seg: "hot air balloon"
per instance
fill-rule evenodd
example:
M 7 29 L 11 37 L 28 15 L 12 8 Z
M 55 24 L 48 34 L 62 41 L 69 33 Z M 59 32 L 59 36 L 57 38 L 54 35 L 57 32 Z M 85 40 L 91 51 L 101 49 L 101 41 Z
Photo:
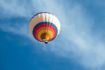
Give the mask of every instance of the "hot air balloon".
M 50 13 L 46 12 L 43 12 L 39 13 L 32 17 L 31 22 L 30 20 L 29 28 L 31 33 L 35 39 L 41 42 L 43 42 L 47 44 L 49 42 L 55 39 L 59 33 L 60 31 L 60 23 L 57 17 L 54 15 Z

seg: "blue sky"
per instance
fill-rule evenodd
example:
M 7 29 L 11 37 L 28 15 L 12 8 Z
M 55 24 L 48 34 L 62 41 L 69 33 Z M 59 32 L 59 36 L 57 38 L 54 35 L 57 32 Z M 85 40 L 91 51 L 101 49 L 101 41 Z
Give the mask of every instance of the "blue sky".
M 105 36 L 104 38 L 105 34 L 104 32 L 105 28 L 105 1 L 103 0 L 20 0 L 22 1 L 16 0 L 0 0 L 0 50 L 0 70 L 105 70 Z M 61 23 L 61 31 L 58 37 L 53 41 L 46 45 L 37 41 L 30 35 L 29 30 L 29 24 L 31 17 L 35 14 L 39 12 L 46 12 L 50 12 L 56 15 L 59 19 Z

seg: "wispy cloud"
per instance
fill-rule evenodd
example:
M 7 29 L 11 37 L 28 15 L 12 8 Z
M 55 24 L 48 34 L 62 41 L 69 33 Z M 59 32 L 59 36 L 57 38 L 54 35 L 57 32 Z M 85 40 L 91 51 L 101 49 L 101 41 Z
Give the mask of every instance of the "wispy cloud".
M 51 49 L 53 52 L 54 50 L 56 54 L 66 57 L 69 59 L 70 57 L 71 59 L 73 55 L 74 57 L 72 58 L 77 59 L 75 60 L 84 66 L 84 67 L 97 70 L 98 69 L 100 70 L 105 63 L 105 57 L 104 53 L 105 49 L 104 45 L 105 46 L 104 42 L 97 38 L 96 35 L 92 35 L 91 30 L 91 28 L 94 24 L 94 20 L 87 15 L 86 16 L 86 11 L 84 7 L 82 5 L 78 4 L 78 3 L 74 5 L 71 7 L 66 7 L 66 8 L 65 10 L 65 6 L 60 5 L 57 1 L 53 0 L 54 1 L 49 1 L 43 0 L 44 4 L 45 2 L 44 8 L 45 6 L 48 10 L 49 11 L 56 13 L 56 14 L 61 17 L 59 17 L 61 21 L 62 29 L 61 34 L 62 32 L 62 35 L 59 39 L 57 43 L 55 43 L 51 46 L 56 46 Z M 60 46 L 61 47 L 57 47 L 57 44 L 58 43 L 59 45 L 58 46 Z M 62 40 L 61 38 L 62 36 L 63 38 Z
M 70 4 L 70 6 L 64 6 L 60 3 L 63 3 L 63 1 L 59 3 L 59 1 L 53 0 L 36 0 L 38 1 L 32 0 L 33 1 L 29 3 L 31 4 L 33 9 L 37 8 L 35 7 L 40 7 L 36 9 L 38 10 L 36 11 L 46 11 L 54 13 L 57 15 L 61 22 L 61 27 L 62 25 L 61 31 L 61 35 L 59 35 L 57 40 L 56 42 L 52 42 L 50 45 L 54 47 L 51 47 L 51 51 L 58 55 L 74 61 L 82 65 L 84 66 L 82 67 L 88 68 L 94 70 L 102 70 L 104 69 L 100 69 L 104 66 L 105 62 L 105 54 L 104 56 L 105 50 L 105 45 L 103 41 L 98 38 L 97 37 L 97 36 L 92 34 L 91 28 L 94 24 L 94 20 L 90 17 L 87 15 L 86 10 L 82 5 L 76 2 L 75 3 L 75 4 Z M 26 12 L 27 11 L 26 7 L 27 4 L 20 6 L 19 5 L 16 1 L 12 1 L 13 5 L 7 2 L 3 1 L 0 2 L 0 3 L 2 7 L 5 11 L 9 11 L 15 14 L 22 16 L 32 13 L 32 11 Z M 6 25 L 6 29 L 7 27 L 9 32 L 10 30 L 12 33 L 17 32 L 17 34 L 19 34 L 23 35 L 22 33 L 26 33 L 25 35 L 27 35 L 27 26 L 29 25 L 25 24 L 23 26 L 17 25 L 15 26 L 17 27 L 12 27 L 8 24 L 9 25 L 5 24 L 0 24 L 0 29 L 4 30 L 5 32 L 4 26 Z M 15 10 L 10 7 L 15 6 L 13 7 L 18 9 L 16 10 Z M 25 27 L 24 29 L 22 28 Z M 72 3 L 72 1 L 70 2 Z M 20 11 L 21 9 L 21 13 Z M 18 30 L 19 29 L 21 30 Z

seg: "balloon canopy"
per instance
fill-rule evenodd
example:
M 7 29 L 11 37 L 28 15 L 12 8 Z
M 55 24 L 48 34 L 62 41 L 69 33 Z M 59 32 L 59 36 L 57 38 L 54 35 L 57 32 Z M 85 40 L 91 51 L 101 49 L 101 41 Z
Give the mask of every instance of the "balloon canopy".
M 60 31 L 60 23 L 57 17 L 54 15 L 50 13 L 44 12 L 40 12 L 42 13 L 39 13 L 32 17 L 31 21 L 30 22 L 29 28 L 31 33 L 34 37 L 35 39 L 41 42 L 49 43 L 47 42 L 54 40 L 59 33 Z

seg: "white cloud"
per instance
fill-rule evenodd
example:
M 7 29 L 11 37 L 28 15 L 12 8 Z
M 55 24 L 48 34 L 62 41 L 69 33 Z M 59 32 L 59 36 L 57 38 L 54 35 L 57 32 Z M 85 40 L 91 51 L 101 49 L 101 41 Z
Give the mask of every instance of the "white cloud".
M 51 47 L 51 51 L 58 55 L 74 61 L 77 62 L 87 68 L 94 70 L 101 70 L 105 63 L 105 55 L 104 57 L 105 49 L 104 45 L 105 46 L 104 42 L 99 39 L 98 39 L 96 35 L 92 35 L 91 30 L 91 26 L 95 25 L 94 24 L 94 20 L 87 15 L 84 7 L 77 3 L 74 5 L 70 7 L 69 6 L 67 7 L 64 6 L 57 1 L 55 0 L 36 0 L 38 1 L 32 0 L 32 4 L 33 8 L 37 8 L 36 7 L 36 2 L 38 6 L 37 7 L 41 7 L 37 10 L 40 11 L 46 11 L 51 12 L 56 14 L 54 15 L 57 15 L 61 22 L 62 27 L 61 34 L 57 40 L 57 42 L 52 42 L 50 45 L 54 47 Z M 23 16 L 27 14 L 28 13 L 24 11 L 27 11 L 24 6 L 22 7 L 17 4 L 16 3 L 14 0 L 12 5 L 7 5 L 9 4 L 4 2 L 6 1 L 1 1 L 1 3 L 0 3 L 2 7 L 3 8 L 8 11 L 8 10 L 14 13 L 18 13 L 19 15 L 23 15 Z M 23 32 L 26 36 L 28 32 L 27 33 L 27 29 L 27 24 L 26 24 L 24 29 L 22 26 L 18 26 L 15 28 L 8 25 L 7 24 L 8 31 L 15 32 L 17 32 L 17 34 L 21 34 L 22 36 Z M 1 27 L 0 25 L 0 29 L 5 30 L 3 24 Z M 13 7 L 18 9 L 14 11 L 15 10 L 10 7 L 15 6 Z M 20 11 L 21 9 L 21 13 Z
M 28 32 L 27 27 L 26 25 L 20 25 L 15 23 L 15 27 L 14 25 L 10 25 L 9 23 L 7 24 L 0 24 L 0 30 L 1 30 L 5 32 L 9 32 L 14 34 L 23 35 L 28 35 L 26 33 Z M 13 24 L 14 24 L 14 23 L 13 22 Z
M 104 45 L 105 46 L 104 42 L 103 42 L 93 35 L 91 33 L 91 26 L 95 25 L 94 24 L 94 20 L 91 20 L 93 19 L 87 16 L 89 15 L 86 15 L 85 8 L 83 7 L 79 4 L 78 3 L 76 4 L 71 8 L 71 6 L 69 9 L 69 7 L 65 9 L 65 7 L 61 5 L 54 0 L 53 1 L 49 1 L 43 0 L 44 4 L 45 2 L 44 8 L 45 6 L 48 10 L 49 11 L 56 13 L 56 14 L 61 17 L 59 17 L 61 21 L 62 29 L 62 35 L 64 39 L 60 39 L 60 40 L 59 44 L 62 44 L 57 46 L 61 46 L 62 47 L 58 47 L 55 45 L 58 43 L 52 44 L 52 46 L 56 46 L 56 47 L 52 47 L 51 51 L 55 51 L 56 54 L 63 56 L 69 59 L 69 58 L 71 59 L 73 55 L 74 57 L 72 58 L 77 59 L 75 60 L 84 66 L 84 67 L 92 69 L 98 69 L 100 70 L 103 65 L 104 67 L 105 61 L 105 57 L 104 52 L 105 54 L 105 49 Z M 67 42 L 69 43 L 68 46 L 66 42 Z M 70 45 L 70 43 L 73 44 L 74 45 Z M 65 41 L 61 41 L 62 40 L 63 40 Z M 63 42 L 63 44 L 61 43 Z
M 20 2 L 19 0 L 10 0 L 9 2 L 8 0 L 0 0 L 0 7 L 2 10 L 1 11 L 4 14 L 6 15 L 7 14 L 7 16 L 6 17 L 9 17 L 10 15 L 14 15 L 14 16 L 29 17 L 31 15 L 32 12 L 31 12 L 33 10 L 32 8 L 33 8 L 31 4 L 31 1 L 28 1 L 28 3 L 26 2 L 26 0 L 21 0 Z M 8 14 L 7 14 L 8 13 Z

